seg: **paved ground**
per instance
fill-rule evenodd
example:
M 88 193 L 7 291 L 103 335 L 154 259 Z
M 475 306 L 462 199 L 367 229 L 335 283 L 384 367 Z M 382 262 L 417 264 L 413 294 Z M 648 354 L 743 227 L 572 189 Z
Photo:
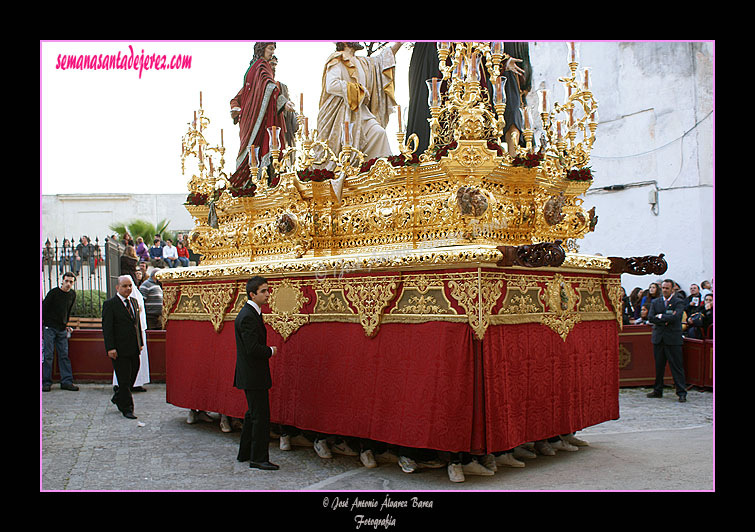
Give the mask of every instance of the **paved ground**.
M 713 392 L 690 390 L 687 403 L 679 404 L 671 391 L 660 399 L 648 399 L 646 387 L 620 390 L 620 419 L 585 429 L 577 434 L 591 443 L 576 452 L 559 452 L 554 457 L 540 456 L 521 469 L 501 468 L 493 477 L 468 477 L 465 483 L 450 483 L 445 469 L 428 469 L 405 475 L 396 464 L 384 464 L 374 469 L 363 468 L 357 458 L 336 455 L 332 460 L 321 460 L 311 448 L 297 448 L 291 452 L 279 451 L 276 440 L 271 441 L 271 460 L 282 467 L 277 473 L 253 470 L 235 460 L 240 432 L 222 433 L 217 423 L 186 424 L 186 411 L 165 402 L 165 384 L 148 384 L 148 392 L 135 394 L 137 421 L 124 418 L 110 401 L 112 387 L 102 384 L 81 384 L 78 392 L 62 391 L 56 383 L 51 392 L 42 394 L 40 491 L 83 490 L 87 491 L 130 490 L 184 491 L 203 490 L 345 491 L 360 490 L 395 492 L 490 490 L 534 491 L 677 490 L 711 491 L 715 490 L 714 461 Z M 323 507 L 333 506 L 336 497 L 321 500 Z

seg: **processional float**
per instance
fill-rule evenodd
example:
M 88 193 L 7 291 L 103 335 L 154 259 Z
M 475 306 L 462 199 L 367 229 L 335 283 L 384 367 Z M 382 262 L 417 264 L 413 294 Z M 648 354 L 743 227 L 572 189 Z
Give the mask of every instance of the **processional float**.
M 319 432 L 372 439 L 411 447 L 490 453 L 618 418 L 618 333 L 622 323 L 621 273 L 664 273 L 664 257 L 608 257 L 579 254 L 577 241 L 596 228 L 595 209 L 584 209 L 584 194 L 593 182 L 588 162 L 596 137 L 598 104 L 590 89 L 589 69 L 580 70 L 574 43 L 567 43 L 567 73 L 559 81 L 564 87 L 563 103 L 555 102 L 547 89 L 537 92 L 541 136 L 536 144 L 529 109 L 523 106 L 525 143 L 511 156 L 502 141 L 506 105 L 502 70 L 508 58 L 501 43 L 446 42 L 437 44 L 441 78 L 429 79 L 430 141 L 425 153 L 417 153 L 417 136 L 398 131 L 399 155 L 368 160 L 346 138 L 338 154 L 320 139 L 301 112 L 295 145 L 280 149 L 279 131 L 269 130 L 276 186 L 252 156 L 251 181 L 234 188 L 224 170 L 224 143 L 210 145 L 205 137 L 209 122 L 201 106 L 182 141 L 182 166 L 187 158 L 197 158 L 199 171 L 190 178 L 186 208 L 196 220 L 189 244 L 202 258 L 199 266 L 161 271 L 167 341 L 167 402 L 242 418 L 247 405 L 241 392 L 232 388 L 235 359 L 233 320 L 246 300 L 245 281 L 253 275 L 265 275 L 272 289 L 268 309 L 263 309 L 270 344 L 280 347 L 272 366 L 271 420 Z

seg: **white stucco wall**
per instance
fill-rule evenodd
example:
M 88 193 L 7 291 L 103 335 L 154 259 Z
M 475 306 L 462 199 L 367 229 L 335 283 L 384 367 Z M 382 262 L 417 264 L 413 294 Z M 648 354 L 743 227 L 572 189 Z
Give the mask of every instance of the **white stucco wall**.
M 690 284 L 713 278 L 714 230 L 714 131 L 713 127 L 714 45 L 709 42 L 584 42 L 579 44 L 580 67 L 591 67 L 592 90 L 599 103 L 599 125 L 590 163 L 596 179 L 585 197 L 585 208 L 595 206 L 599 221 L 595 231 L 579 242 L 580 252 L 606 255 L 632 256 L 665 253 L 670 268 L 664 276 L 673 278 L 687 291 Z M 41 241 L 61 235 L 68 237 L 85 234 L 102 238 L 109 233 L 108 224 L 139 218 L 155 222 L 169 218 L 171 230 L 191 229 L 194 223 L 183 205 L 183 193 L 164 195 L 131 194 L 59 195 L 42 197 Z M 551 101 L 564 101 L 563 90 L 557 79 L 568 73 L 565 43 L 530 42 L 530 53 L 533 69 L 533 91 L 528 100 L 534 123 L 538 124 L 536 89 L 550 88 Z M 635 286 L 646 287 L 654 278 L 625 275 L 622 281 L 628 292 Z M 657 191 L 657 210 L 652 210 L 647 197 L 651 191 Z M 389 139 L 395 139 L 395 116 L 389 127 Z M 605 191 L 601 188 L 622 185 L 624 190 Z M 401 64 L 407 64 L 411 54 L 405 54 Z
M 585 198 L 585 208 L 595 206 L 599 221 L 595 231 L 579 242 L 580 252 L 606 255 L 628 256 L 664 254 L 670 266 L 664 277 L 675 279 L 687 292 L 690 284 L 713 278 L 714 229 L 713 96 L 714 78 L 713 43 L 647 42 L 626 43 L 586 42 L 579 45 L 580 67 L 590 66 L 593 93 L 599 104 L 599 123 L 590 163 L 595 179 Z M 530 43 L 530 51 L 533 68 L 533 90 L 548 88 L 556 101 L 564 102 L 563 90 L 556 79 L 567 74 L 566 47 L 563 43 Z M 621 281 L 628 293 L 635 286 L 645 287 L 656 278 L 624 275 Z M 651 191 L 657 191 L 657 211 L 652 210 L 648 198 Z M 538 103 L 534 93 L 527 102 L 533 109 Z M 624 185 L 623 190 L 605 191 L 600 188 Z
M 41 203 L 41 241 L 42 245 L 49 237 L 51 243 L 56 236 L 62 244 L 62 238 L 78 238 L 84 234 L 93 239 L 98 236 L 101 244 L 112 232 L 108 226 L 117 223 L 127 223 L 135 218 L 156 224 L 162 220 L 169 220 L 168 229 L 172 231 L 188 230 L 194 227 L 193 220 L 183 204 L 187 194 L 167 194 L 159 195 L 122 193 L 124 194 L 97 194 L 43 195 Z

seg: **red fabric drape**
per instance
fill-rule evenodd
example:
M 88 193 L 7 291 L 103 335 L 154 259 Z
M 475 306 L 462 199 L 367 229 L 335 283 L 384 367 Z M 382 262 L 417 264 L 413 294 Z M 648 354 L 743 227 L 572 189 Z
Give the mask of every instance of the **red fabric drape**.
M 564 341 L 548 327 L 540 324 L 525 324 L 492 326 L 488 328 L 483 344 L 483 358 L 485 381 L 486 442 L 489 451 L 506 450 L 520 444 L 574 431 L 619 417 L 618 393 L 619 383 L 617 325 L 615 321 L 578 322 Z
M 473 336 L 468 324 L 437 322 L 411 325 L 383 324 L 376 338 L 367 338 L 361 325 L 345 323 L 320 323 L 303 326 L 285 341 L 268 325 L 268 344 L 279 346 L 279 354 L 271 360 L 273 387 L 270 392 L 272 421 L 310 430 L 366 438 L 413 447 L 458 451 L 469 449 L 472 435 L 474 422 L 482 423 L 482 412 L 474 413 L 475 382 Z M 167 401 L 174 405 L 220 412 L 242 418 L 246 408 L 243 393 L 232 386 L 236 355 L 232 323 L 226 322 L 220 334 L 216 334 L 209 323 L 171 320 L 167 328 Z
M 412 447 L 454 451 L 489 452 L 509 449 L 519 444 L 577 430 L 618 417 L 618 353 L 616 321 L 579 322 L 564 341 L 548 327 L 538 324 L 489 326 L 483 342 L 477 340 L 467 323 L 382 324 L 375 338 L 367 338 L 360 324 L 340 323 L 316 323 L 303 326 L 285 341 L 268 325 L 268 344 L 279 346 L 279 353 L 271 361 L 273 386 L 270 392 L 272 421 L 320 432 L 366 438 Z M 167 401 L 171 404 L 243 417 L 247 406 L 242 392 L 232 387 L 236 356 L 233 323 L 227 321 L 219 335 L 208 322 L 170 320 L 166 332 Z

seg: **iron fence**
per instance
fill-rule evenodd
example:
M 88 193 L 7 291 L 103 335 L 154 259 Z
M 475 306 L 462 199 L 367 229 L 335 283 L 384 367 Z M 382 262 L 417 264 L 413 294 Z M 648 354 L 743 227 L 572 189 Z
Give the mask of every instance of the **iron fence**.
M 46 295 L 51 289 L 59 285 L 65 272 L 72 272 L 77 277 L 74 286 L 77 295 L 72 316 L 83 317 L 100 317 L 102 302 L 114 294 L 118 276 L 120 275 L 120 258 L 126 245 L 107 237 L 102 244 L 97 237 L 92 241 L 85 237 L 78 239 L 63 238 L 61 242 L 56 236 L 53 242 L 47 239 L 42 250 L 42 296 Z

